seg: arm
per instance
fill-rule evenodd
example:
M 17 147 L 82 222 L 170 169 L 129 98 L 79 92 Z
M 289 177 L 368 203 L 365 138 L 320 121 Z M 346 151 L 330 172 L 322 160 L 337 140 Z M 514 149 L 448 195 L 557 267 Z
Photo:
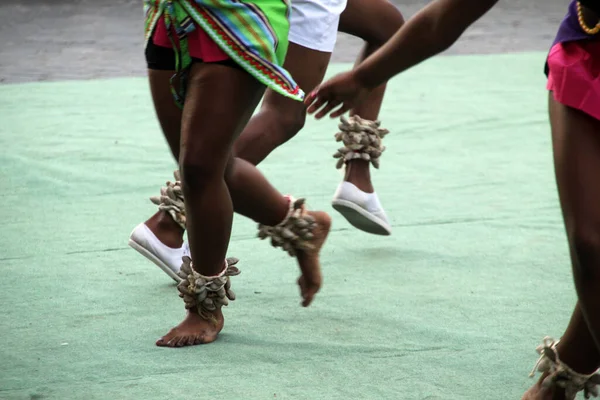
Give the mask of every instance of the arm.
M 480 18 L 495 4 L 498 0 L 438 0 L 429 4 L 411 18 L 386 44 L 357 67 L 355 71 L 356 78 L 368 88 L 374 88 L 384 83 L 394 76 L 442 52 L 455 43 L 469 26 Z
M 370 56 L 352 71 L 341 74 L 324 83 L 305 99 L 309 114 L 317 112 L 317 119 L 329 114 L 335 107 L 342 106 L 331 114 L 331 118 L 339 116 L 361 103 L 368 95 L 369 91 L 388 81 L 392 77 L 449 48 L 471 24 L 483 16 L 499 0 L 435 0 L 416 14 L 382 47 Z

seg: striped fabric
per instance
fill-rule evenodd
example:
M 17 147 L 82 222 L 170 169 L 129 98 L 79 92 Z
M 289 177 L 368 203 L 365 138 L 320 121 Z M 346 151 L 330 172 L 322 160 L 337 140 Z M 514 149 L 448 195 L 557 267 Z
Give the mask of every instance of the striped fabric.
M 167 26 L 173 26 L 179 39 L 177 66 L 178 71 L 183 71 L 192 63 L 187 48 L 186 33 L 193 31 L 197 26 L 204 30 L 227 55 L 263 84 L 284 96 L 301 101 L 305 95 L 288 72 L 282 66 L 287 51 L 289 24 L 288 18 L 289 6 L 286 0 L 254 0 L 250 1 L 232 0 L 144 0 L 146 17 L 145 40 L 147 44 L 161 15 L 164 15 Z

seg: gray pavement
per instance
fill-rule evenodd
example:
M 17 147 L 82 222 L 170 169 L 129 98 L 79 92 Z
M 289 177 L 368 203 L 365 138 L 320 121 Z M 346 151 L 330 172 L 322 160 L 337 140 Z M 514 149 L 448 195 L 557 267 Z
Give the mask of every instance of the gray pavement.
M 8 83 L 34 81 L 76 79 L 143 75 L 145 71 L 142 45 L 143 37 L 143 17 L 141 0 L 107 0 L 100 2 L 88 0 L 0 0 L 0 82 Z M 547 50 L 566 11 L 568 0 L 501 0 L 494 10 L 470 28 L 456 45 L 446 53 L 450 54 L 495 53 Z M 346 62 L 354 60 L 361 45 L 361 40 L 340 33 L 333 59 L 334 62 Z M 429 1 L 410 0 L 402 1 L 393 0 L 407 19 Z

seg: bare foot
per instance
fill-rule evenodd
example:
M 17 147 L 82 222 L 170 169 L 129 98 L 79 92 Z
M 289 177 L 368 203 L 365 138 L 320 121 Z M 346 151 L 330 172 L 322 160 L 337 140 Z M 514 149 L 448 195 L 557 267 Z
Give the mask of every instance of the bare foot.
M 184 231 L 179 224 L 177 224 L 169 214 L 163 211 L 159 211 L 144 223 L 163 244 L 169 247 L 179 249 L 183 244 L 183 237 Z
M 565 399 L 564 390 L 557 387 L 553 386 L 549 388 L 542 388 L 541 384 L 543 380 L 547 375 L 545 372 L 540 379 L 524 394 L 521 400 L 561 400 Z
M 327 213 L 323 212 L 310 211 L 307 213 L 315 219 L 317 225 L 313 233 L 314 236 L 311 244 L 315 247 L 308 251 L 297 251 L 297 258 L 302 274 L 298 280 L 298 284 L 300 288 L 302 299 L 302 306 L 305 307 L 309 306 L 317 292 L 319 291 L 322 284 L 322 278 L 319 257 L 319 253 L 327 237 L 331 227 L 331 218 Z
M 216 322 L 203 319 L 195 310 L 187 312 L 186 318 L 176 327 L 172 329 L 164 336 L 157 341 L 156 345 L 162 347 L 182 347 L 210 343 L 216 340 L 219 333 L 223 328 L 224 324 L 224 319 L 221 310 L 217 310 L 211 314 L 216 318 Z

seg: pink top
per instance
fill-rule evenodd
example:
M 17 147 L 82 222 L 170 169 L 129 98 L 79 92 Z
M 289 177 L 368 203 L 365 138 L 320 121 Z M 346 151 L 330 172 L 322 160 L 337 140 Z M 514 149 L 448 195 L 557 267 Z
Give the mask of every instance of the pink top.
M 600 40 L 583 40 L 555 44 L 550 51 L 547 62 L 549 67 L 547 89 L 553 92 L 554 98 L 560 103 L 582 111 L 600 121 Z

